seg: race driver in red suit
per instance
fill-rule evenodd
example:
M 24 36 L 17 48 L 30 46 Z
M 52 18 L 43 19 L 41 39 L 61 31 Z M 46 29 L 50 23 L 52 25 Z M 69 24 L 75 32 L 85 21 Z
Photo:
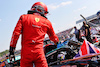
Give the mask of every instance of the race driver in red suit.
M 55 43 L 57 43 L 59 40 L 53 29 L 51 22 L 46 18 L 46 14 L 48 13 L 47 7 L 44 3 L 40 2 L 36 2 L 32 7 L 31 10 L 28 11 L 28 14 L 24 15 L 21 15 L 15 28 L 13 32 L 12 39 L 11 37 L 10 47 L 9 52 L 10 50 L 10 56 L 15 54 L 14 53 L 14 52 L 16 45 L 18 39 L 20 34 L 22 35 L 21 44 L 22 48 L 21 46 L 21 67 L 33 67 L 33 62 L 35 66 L 36 67 L 48 67 L 48 65 L 44 54 L 43 47 L 43 43 L 46 32 L 49 36 L 50 40 L 51 40 Z

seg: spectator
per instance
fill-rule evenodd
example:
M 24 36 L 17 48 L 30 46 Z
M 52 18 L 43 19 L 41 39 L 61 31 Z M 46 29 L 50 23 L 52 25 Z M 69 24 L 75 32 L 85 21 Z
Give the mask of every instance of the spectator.
M 84 29 L 85 27 L 85 36 L 88 42 L 89 41 L 91 43 L 93 43 L 91 37 L 90 26 L 87 24 L 86 23 L 84 20 L 83 25 Z
M 79 36 L 78 41 L 83 42 L 84 40 L 83 38 L 82 40 L 82 35 L 83 37 L 81 30 L 77 30 L 79 31 Z
M 75 31 L 74 33 L 78 41 L 83 42 L 83 40 L 81 34 L 81 30 L 78 30 L 76 26 L 74 27 Z
M 79 32 L 76 26 L 74 26 L 75 31 L 74 32 L 75 36 L 77 39 L 78 41 L 79 39 Z

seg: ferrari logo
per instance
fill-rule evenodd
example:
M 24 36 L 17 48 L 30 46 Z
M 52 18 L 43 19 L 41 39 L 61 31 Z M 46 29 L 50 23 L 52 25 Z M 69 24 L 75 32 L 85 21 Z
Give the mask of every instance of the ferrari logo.
M 35 18 L 35 21 L 38 22 L 39 22 L 40 19 L 39 18 Z

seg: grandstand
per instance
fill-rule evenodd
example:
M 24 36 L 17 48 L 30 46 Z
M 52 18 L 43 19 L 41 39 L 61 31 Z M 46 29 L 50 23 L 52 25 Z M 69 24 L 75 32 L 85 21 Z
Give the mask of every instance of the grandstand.
M 98 27 L 96 26 L 100 25 L 99 19 L 98 18 L 96 14 L 95 14 L 93 15 L 92 15 L 88 17 L 86 17 L 86 19 L 89 25 L 94 27 Z M 76 21 L 76 24 L 81 23 L 86 20 L 82 19 L 79 19 L 81 20 Z

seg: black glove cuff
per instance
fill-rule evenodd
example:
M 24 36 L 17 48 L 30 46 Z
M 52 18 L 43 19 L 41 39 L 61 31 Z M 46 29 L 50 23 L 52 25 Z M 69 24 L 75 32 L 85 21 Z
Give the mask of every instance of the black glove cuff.
M 15 47 L 11 47 L 10 45 L 9 53 L 10 51 L 10 55 L 14 55 L 14 53 Z

